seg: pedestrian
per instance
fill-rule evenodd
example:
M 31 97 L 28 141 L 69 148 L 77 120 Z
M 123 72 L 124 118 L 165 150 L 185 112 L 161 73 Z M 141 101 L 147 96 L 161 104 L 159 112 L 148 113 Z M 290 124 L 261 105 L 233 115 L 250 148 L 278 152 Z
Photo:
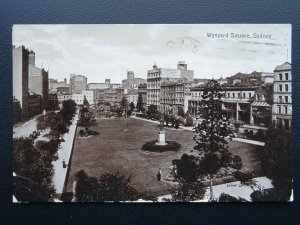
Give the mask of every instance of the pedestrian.
M 157 178 L 159 182 L 161 179 L 161 168 L 160 167 L 157 174 Z
M 63 158 L 62 165 L 63 163 L 63 168 L 66 168 L 67 166 L 67 164 L 66 164 L 64 159 Z

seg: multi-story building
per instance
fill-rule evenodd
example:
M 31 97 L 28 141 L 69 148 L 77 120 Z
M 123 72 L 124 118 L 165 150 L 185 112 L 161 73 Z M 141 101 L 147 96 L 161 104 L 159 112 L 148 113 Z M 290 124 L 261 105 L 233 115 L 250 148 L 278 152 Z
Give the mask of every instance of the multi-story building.
M 28 116 L 28 75 L 29 51 L 23 46 L 17 47 L 13 46 L 13 93 L 14 99 L 18 100 L 20 104 L 21 110 L 21 115 L 20 120 L 26 119 Z M 18 122 L 20 121 L 16 121 L 14 122 Z
M 292 82 L 291 63 L 286 62 L 281 65 L 277 66 L 274 71 L 273 102 L 272 114 L 273 126 L 280 129 L 291 130 L 292 114 Z
M 251 105 L 250 112 L 250 124 L 252 124 L 260 126 L 266 126 L 270 127 L 272 124 L 272 112 L 273 92 L 273 83 L 264 83 L 264 85 L 261 85 L 256 91 L 255 89 L 254 97 L 254 101 Z
M 142 96 L 143 106 L 143 107 L 146 111 L 147 107 L 147 85 L 145 82 L 144 84 L 140 84 L 138 87 L 138 95 L 141 95 Z
M 138 86 L 141 84 L 146 83 L 146 80 L 141 78 L 135 78 L 134 76 L 134 72 L 132 71 L 127 71 L 127 79 L 122 80 L 122 87 L 125 89 L 138 89 Z
M 161 111 L 163 111 L 163 108 L 160 108 L 160 98 L 161 92 L 160 94 L 161 87 L 160 87 L 162 82 L 163 82 L 168 78 L 180 78 L 180 71 L 175 69 L 172 69 L 158 68 L 156 64 L 154 66 L 153 64 L 153 69 L 148 71 L 147 76 L 147 106 L 154 105 Z
M 49 92 L 52 93 L 57 93 L 58 91 L 58 89 L 66 89 L 66 88 L 70 89 L 70 87 L 68 83 L 67 84 L 67 80 L 68 79 L 64 78 L 64 81 L 59 81 L 56 79 L 49 79 Z M 70 92 L 69 90 L 68 92 Z
M 101 90 L 111 88 L 111 83 L 110 79 L 105 79 L 105 83 L 88 83 L 87 89 L 90 90 Z
M 20 120 L 21 122 L 22 107 L 21 109 L 20 101 L 16 99 L 13 99 L 13 124 L 18 123 Z
M 238 83 L 240 83 L 244 85 L 246 84 L 251 85 L 259 85 L 262 81 L 262 72 L 258 72 L 254 71 L 253 72 L 249 74 L 245 73 L 240 73 L 240 72 L 232 76 L 227 78 L 228 84 L 230 85 L 234 85 Z
M 187 82 L 187 79 L 177 79 L 174 81 L 175 80 L 170 81 L 166 81 L 161 84 L 160 101 L 160 106 L 163 110 L 163 112 L 167 112 L 171 114 L 177 114 L 180 108 L 184 111 L 184 102 L 185 90 L 185 86 Z
M 181 76 L 180 74 L 180 78 L 186 79 L 190 82 L 194 80 L 194 71 L 192 70 L 188 70 L 187 68 L 187 64 L 183 61 L 179 61 L 177 65 L 177 69 L 180 70 Z
M 53 110 L 58 108 L 58 98 L 57 94 L 51 93 L 49 93 L 48 96 L 48 108 L 49 110 Z
M 82 91 L 82 93 L 80 94 L 72 94 L 72 98 L 75 102 L 78 105 L 82 105 L 84 102 L 84 98 L 86 98 L 86 99 L 90 105 L 94 105 L 94 95 L 93 91 L 89 90 L 90 91 Z
M 38 95 L 32 92 L 31 91 L 28 95 L 28 117 L 31 118 L 38 114 L 42 113 L 43 105 L 42 95 Z
M 62 103 L 64 101 L 72 99 L 71 100 L 73 99 L 73 95 L 69 93 L 61 94 L 58 93 L 57 95 L 57 99 L 59 103 Z
M 28 81 L 29 91 L 42 96 L 43 103 L 43 107 L 44 109 L 48 108 L 48 101 L 49 85 L 48 76 L 49 76 L 48 72 L 44 68 L 40 68 L 36 67 L 35 62 L 35 53 L 32 51 L 30 51 L 29 56 L 29 72 Z
M 180 61 L 177 66 L 177 69 L 158 68 L 156 64 L 153 67 L 153 69 L 148 71 L 147 76 L 147 106 L 153 105 L 157 106 L 158 110 L 162 112 L 164 109 L 163 110 L 163 105 L 160 104 L 161 89 L 161 85 L 162 83 L 171 79 L 177 79 L 181 78 L 182 79 L 193 80 L 194 71 L 190 70 L 187 70 L 187 65 L 184 61 Z
M 251 105 L 255 92 L 260 86 L 224 86 L 224 90 L 222 100 L 223 101 L 222 106 L 222 110 L 227 111 L 230 118 L 237 121 L 242 121 L 249 124 L 251 119 L 250 110 Z M 191 115 L 195 117 L 201 116 L 203 112 L 201 101 L 202 101 L 202 97 L 204 86 L 200 86 L 202 87 L 191 88 L 191 100 L 189 100 L 189 106 L 188 110 Z
M 135 107 L 136 107 L 138 99 L 138 90 L 134 89 L 130 89 L 126 92 L 128 93 L 125 95 L 127 99 L 128 103 L 129 103 L 133 102 Z
M 79 75 L 71 74 L 70 77 L 70 92 L 73 94 L 81 94 L 82 92 L 83 91 L 87 90 L 87 77 L 83 76 L 84 75 Z

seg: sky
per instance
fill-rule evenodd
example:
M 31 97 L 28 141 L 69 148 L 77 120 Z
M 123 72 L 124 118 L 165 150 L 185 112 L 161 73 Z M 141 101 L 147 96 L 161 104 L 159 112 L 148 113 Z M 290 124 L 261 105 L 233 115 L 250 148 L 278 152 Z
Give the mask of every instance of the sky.
M 282 64 L 287 61 L 291 63 L 291 25 L 285 24 L 225 24 L 221 25 L 211 24 L 167 24 L 138 25 L 128 24 L 104 24 L 100 25 L 13 25 L 13 43 L 16 47 L 23 45 L 30 50 L 34 51 L 36 55 L 36 67 L 43 66 L 47 71 L 49 67 L 49 77 L 60 81 L 69 77 L 71 73 L 85 75 L 88 79 L 88 83 L 104 82 L 105 78 L 110 78 L 112 82 L 119 83 L 126 78 L 127 70 L 134 71 L 135 77 L 147 79 L 147 71 L 152 69 L 154 62 L 160 68 L 176 68 L 179 61 L 186 61 L 189 70 L 194 70 L 194 78 L 215 78 L 231 76 L 239 72 L 250 73 L 254 71 L 273 72 L 276 66 Z

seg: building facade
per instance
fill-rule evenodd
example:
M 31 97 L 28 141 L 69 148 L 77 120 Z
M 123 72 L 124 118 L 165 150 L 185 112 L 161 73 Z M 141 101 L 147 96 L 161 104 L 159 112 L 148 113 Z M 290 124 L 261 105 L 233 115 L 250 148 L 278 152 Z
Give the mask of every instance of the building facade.
M 35 53 L 32 51 L 30 51 L 29 58 L 29 70 L 28 81 L 29 91 L 42 96 L 43 106 L 44 110 L 48 108 L 48 102 L 49 84 L 49 72 L 44 69 L 45 68 L 40 68 L 36 67 L 35 62 Z
M 87 88 L 90 90 L 101 90 L 111 88 L 111 83 L 110 79 L 105 79 L 105 83 L 88 83 L 88 84 Z
M 134 76 L 134 72 L 132 71 L 127 71 L 127 79 L 122 80 L 122 88 L 127 89 L 138 89 L 138 86 L 141 84 L 146 83 L 146 80 L 141 78 L 135 78 Z
M 250 111 L 250 115 L 252 115 L 250 118 L 250 124 L 254 124 L 254 125 L 271 127 L 272 125 L 272 116 L 273 88 L 273 84 L 264 84 L 266 85 L 261 85 L 256 91 L 255 89 L 254 97 L 254 101 L 251 105 Z
M 162 108 L 164 113 L 174 114 L 178 114 L 180 107 L 183 111 L 184 109 L 184 102 L 185 90 L 185 86 L 187 82 L 187 79 L 180 79 L 172 82 L 168 81 L 162 83 L 161 85 L 160 104 L 160 108 Z
M 251 109 L 251 104 L 253 100 L 255 92 L 260 86 L 241 86 L 237 87 L 233 86 L 225 86 L 222 99 L 223 103 L 222 104 L 222 110 L 226 111 L 230 119 L 237 121 L 241 121 L 248 124 L 250 123 L 252 116 L 250 111 Z M 197 117 L 202 117 L 203 113 L 202 103 L 201 105 L 203 90 L 204 90 L 204 86 L 201 87 L 191 88 L 191 100 L 189 100 L 189 104 L 188 111 L 192 116 Z
M 147 107 L 147 85 L 145 82 L 144 84 L 140 84 L 138 87 L 138 95 L 141 95 L 142 96 L 143 106 L 143 107 L 146 111 Z
M 160 94 L 161 87 L 160 87 L 162 82 L 166 81 L 166 78 L 180 78 L 180 70 L 172 69 L 158 68 L 156 64 L 154 66 L 153 64 L 153 69 L 148 71 L 147 76 L 147 108 L 151 105 L 156 105 L 158 110 L 163 111 L 163 109 L 160 104 L 160 100 L 161 92 Z
M 273 126 L 280 129 L 289 130 L 291 129 L 292 117 L 292 81 L 291 64 L 287 62 L 276 67 L 274 71 L 273 101 L 272 116 Z
M 71 74 L 70 77 L 70 92 L 73 94 L 81 94 L 83 90 L 84 91 L 87 90 L 87 78 L 84 76 L 83 75 L 79 75 Z
M 136 107 L 138 99 L 138 90 L 134 89 L 130 89 L 126 92 L 128 93 L 125 95 L 127 99 L 128 103 L 129 103 L 133 102 L 135 107 Z
M 23 46 L 17 47 L 13 46 L 13 93 L 14 99 L 18 100 L 20 104 L 21 110 L 21 115 L 20 120 L 26 119 L 28 116 L 28 93 L 29 89 L 28 84 L 28 77 L 29 69 L 28 71 L 29 57 L 29 51 Z
M 67 84 L 67 79 L 65 78 L 64 77 L 64 81 L 59 81 L 56 79 L 49 79 L 49 92 L 52 93 L 57 93 L 58 91 L 58 89 L 65 88 L 71 89 L 70 88 L 70 87 L 68 83 Z M 67 91 L 70 92 L 70 91 L 71 90 Z
M 79 105 L 83 105 L 84 101 L 84 98 L 86 98 L 86 99 L 90 105 L 94 105 L 94 95 L 93 91 L 89 90 L 90 91 L 82 91 L 82 93 L 80 94 L 72 94 L 72 98 L 78 106 Z

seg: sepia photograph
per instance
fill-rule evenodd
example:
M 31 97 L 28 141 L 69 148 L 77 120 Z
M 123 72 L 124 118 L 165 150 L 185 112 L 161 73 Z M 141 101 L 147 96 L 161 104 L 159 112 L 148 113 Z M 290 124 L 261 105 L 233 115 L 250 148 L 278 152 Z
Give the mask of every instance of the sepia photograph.
M 47 202 L 110 202 L 158 203 L 171 202 L 293 202 L 292 139 L 292 71 L 291 46 L 292 26 L 288 24 L 119 24 L 27 25 L 15 24 L 12 29 L 13 134 L 13 194 L 12 199 L 13 203 Z

